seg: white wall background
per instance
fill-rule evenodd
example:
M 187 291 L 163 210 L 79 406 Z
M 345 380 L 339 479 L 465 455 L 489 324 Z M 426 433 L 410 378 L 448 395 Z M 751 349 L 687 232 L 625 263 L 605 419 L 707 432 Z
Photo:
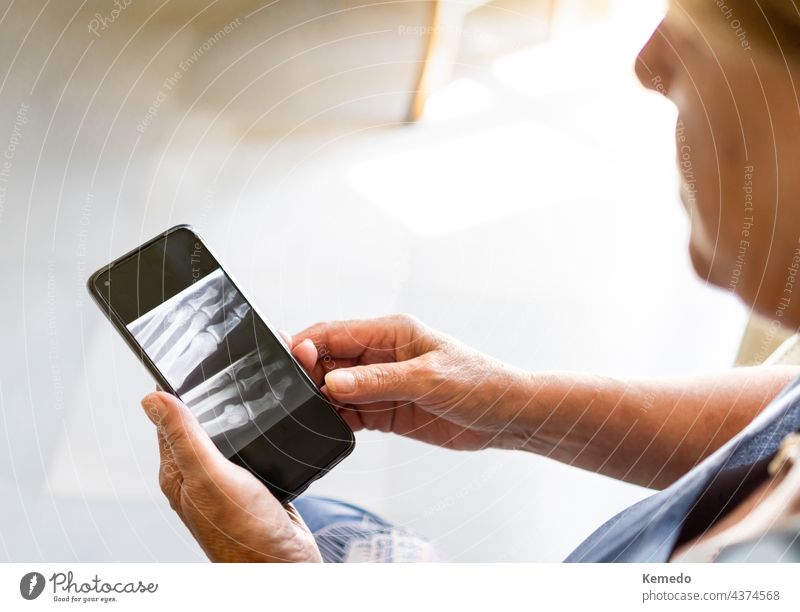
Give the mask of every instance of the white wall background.
M 84 280 L 94 269 L 172 224 L 187 222 L 197 226 L 274 324 L 293 332 L 321 319 L 364 317 L 404 310 L 498 358 L 531 370 L 576 369 L 621 376 L 661 376 L 715 371 L 731 364 L 746 313 L 731 297 L 702 286 L 692 275 L 686 253 L 686 219 L 678 202 L 672 136 L 675 115 L 665 101 L 638 88 L 632 77 L 633 57 L 658 19 L 658 8 L 643 2 L 612 2 L 612 19 L 563 31 L 551 42 L 477 61 L 482 43 L 543 28 L 535 10 L 516 14 L 515 3 L 483 9 L 468 19 L 463 50 L 451 84 L 433 99 L 420 125 L 401 125 L 423 40 L 399 33 L 401 25 L 422 23 L 424 7 L 415 1 L 362 8 L 359 2 L 277 2 L 247 17 L 260 3 L 179 3 L 135 2 L 97 37 L 87 29 L 94 12 L 109 13 L 106 2 L 0 1 L 0 154 L 11 153 L 0 201 L 0 320 L 4 321 L 0 357 L 0 559 L 15 561 L 168 561 L 205 559 L 158 491 L 155 435 L 137 404 L 153 383 L 85 295 Z M 648 492 L 519 452 L 455 453 L 379 434 L 359 434 L 357 451 L 313 490 L 364 505 L 433 539 L 443 559 L 462 561 L 559 560 L 606 518 Z M 142 134 L 137 129 L 170 75 L 215 31 L 238 16 L 242 21 L 183 74 Z

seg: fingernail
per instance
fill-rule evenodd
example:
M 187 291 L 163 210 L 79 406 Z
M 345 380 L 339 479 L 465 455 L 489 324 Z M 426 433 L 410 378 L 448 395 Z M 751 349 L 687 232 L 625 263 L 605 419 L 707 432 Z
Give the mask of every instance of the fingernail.
M 325 382 L 329 390 L 335 393 L 349 393 L 355 390 L 356 382 L 354 375 L 347 371 L 337 370 L 328 373 L 325 377 Z
M 156 424 L 159 424 L 164 404 L 156 394 L 150 394 L 143 399 L 141 403 L 151 421 Z
M 302 345 L 308 345 L 313 348 L 315 348 L 315 346 L 313 342 L 310 338 L 306 338 L 299 344 Z

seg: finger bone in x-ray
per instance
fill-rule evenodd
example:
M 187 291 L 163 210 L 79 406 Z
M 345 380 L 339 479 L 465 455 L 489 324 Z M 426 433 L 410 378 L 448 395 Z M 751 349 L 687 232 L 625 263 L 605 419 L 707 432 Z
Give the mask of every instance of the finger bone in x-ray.
M 242 357 L 226 369 L 219 372 L 186 392 L 182 396 L 187 405 L 191 406 L 195 405 L 204 399 L 213 396 L 227 386 L 233 384 L 234 378 L 240 372 L 246 370 L 254 365 L 259 366 L 261 362 L 261 358 L 256 351 L 252 351 Z
M 280 369 L 281 363 L 271 363 L 245 377 L 234 375 L 233 380 L 225 386 L 217 388 L 216 392 L 201 401 L 190 405 L 191 410 L 201 421 L 218 414 L 223 406 L 237 400 L 239 404 L 244 405 L 251 419 L 255 418 L 265 411 L 278 405 L 285 398 L 287 390 L 292 386 L 292 379 L 290 373 L 276 378 L 273 374 Z
M 190 335 L 188 344 L 178 357 L 170 362 L 165 359 L 162 368 L 165 372 L 167 379 L 171 381 L 174 386 L 180 387 L 191 372 L 204 360 L 215 352 L 228 334 L 239 324 L 250 309 L 246 302 L 242 302 L 235 307 L 226 311 L 223 319 L 220 323 L 206 327 L 202 332 Z
M 228 386 L 192 409 L 210 436 L 213 436 L 239 428 L 280 404 L 280 400 L 269 391 L 264 393 L 265 388 L 270 389 L 265 374 L 252 374 L 250 381 L 260 381 L 260 383 L 250 384 L 243 395 L 243 381 Z M 281 396 L 291 384 L 291 379 L 287 377 L 282 377 L 277 384 L 281 389 Z
M 203 426 L 210 437 L 215 437 L 232 430 L 237 429 L 248 423 L 248 415 L 245 409 L 240 405 L 228 405 L 220 415 L 213 419 L 205 422 Z
M 265 350 L 262 354 L 257 350 L 253 350 L 236 361 L 227 368 L 212 376 L 183 394 L 184 401 L 191 407 L 221 391 L 226 386 L 233 385 L 236 377 L 248 376 L 253 370 L 269 367 L 264 364 L 269 363 L 269 356 Z
M 217 286 L 207 284 L 190 295 L 189 299 L 181 303 L 178 308 L 168 310 L 163 317 L 152 316 L 141 329 L 132 328 L 133 333 L 142 346 L 149 347 L 157 338 L 171 335 L 168 330 L 183 323 L 190 318 L 207 303 L 217 299 L 220 295 L 221 289 Z
M 232 292 L 228 292 L 225 296 L 220 295 L 217 299 L 200 307 L 197 311 L 193 311 L 190 316 L 175 320 L 164 331 L 147 349 L 150 355 L 158 362 L 170 363 L 185 350 L 195 335 L 204 329 L 213 321 L 219 317 L 234 300 L 236 295 Z
M 269 379 L 263 378 L 255 382 L 250 389 L 251 397 L 255 398 L 245 402 L 244 405 L 251 419 L 254 419 L 271 408 L 275 408 L 279 406 L 285 395 L 287 390 L 292 386 L 292 379 L 288 376 L 283 376 L 271 385 Z
M 186 402 L 200 421 L 211 414 L 218 414 L 221 407 L 235 399 L 241 403 L 254 396 L 247 392 L 250 380 L 264 379 L 280 368 L 280 363 L 276 362 L 262 365 L 258 354 L 254 352 L 239 361 L 228 370 L 218 375 L 210 386 L 204 391 L 206 398 L 199 401 L 194 401 L 191 396 Z
M 213 437 L 242 427 L 250 422 L 255 420 L 263 414 L 280 405 L 280 400 L 271 393 L 267 393 L 253 399 L 236 404 L 227 404 L 218 416 L 202 421 L 203 426 L 209 435 Z M 291 384 L 291 379 L 283 376 L 276 384 L 284 392 Z M 281 415 L 275 414 L 273 420 L 279 419 Z M 265 427 L 265 423 L 260 424 Z

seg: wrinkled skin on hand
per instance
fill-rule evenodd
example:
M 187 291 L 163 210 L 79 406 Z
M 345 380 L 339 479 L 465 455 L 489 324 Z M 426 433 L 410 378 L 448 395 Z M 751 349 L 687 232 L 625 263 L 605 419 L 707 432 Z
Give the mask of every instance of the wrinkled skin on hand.
M 255 476 L 226 459 L 219 451 L 186 406 L 176 398 L 164 392 L 156 392 L 145 397 L 142 404 L 150 420 L 156 425 L 160 455 L 159 479 L 161 488 L 172 507 L 211 560 L 217 562 L 320 562 L 321 558 L 313 537 L 297 512 L 291 505 L 283 506 Z

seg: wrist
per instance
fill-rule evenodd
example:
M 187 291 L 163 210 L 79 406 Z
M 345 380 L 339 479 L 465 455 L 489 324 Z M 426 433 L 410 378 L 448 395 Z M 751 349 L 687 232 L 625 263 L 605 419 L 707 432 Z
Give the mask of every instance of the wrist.
M 508 448 L 546 455 L 551 454 L 556 446 L 563 441 L 566 429 L 562 427 L 559 415 L 563 415 L 569 404 L 568 395 L 575 391 L 565 384 L 566 375 L 554 373 L 542 373 L 520 372 L 514 400 L 514 413 L 509 428 Z
M 513 429 L 515 449 L 541 454 L 562 461 L 571 462 L 579 455 L 591 454 L 597 447 L 597 434 L 608 420 L 610 407 L 619 406 L 628 389 L 627 385 L 621 381 L 607 377 L 566 372 L 525 373 L 524 382 L 519 385 L 520 397 L 518 401 L 524 408 L 520 410 Z
M 490 428 L 493 434 L 492 447 L 505 450 L 527 450 L 538 429 L 541 425 L 541 405 L 543 390 L 541 381 L 531 373 L 501 364 L 493 379 L 487 405 L 493 408 L 486 413 L 491 415 Z

